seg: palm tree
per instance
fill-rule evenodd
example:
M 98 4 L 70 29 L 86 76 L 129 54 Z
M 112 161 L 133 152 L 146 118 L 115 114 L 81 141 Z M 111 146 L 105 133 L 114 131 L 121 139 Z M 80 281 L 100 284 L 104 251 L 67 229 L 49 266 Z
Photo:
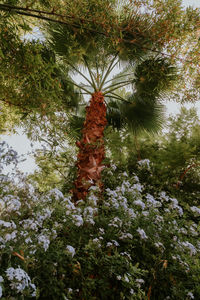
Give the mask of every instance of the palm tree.
M 87 50 L 85 45 L 86 43 L 79 35 L 75 40 L 77 49 L 77 43 L 81 47 L 70 55 L 70 50 L 67 44 L 71 36 L 70 30 L 63 25 L 51 25 L 48 29 L 48 41 L 55 52 L 60 63 L 68 66 L 68 70 L 80 75 L 84 78 L 85 84 L 75 82 L 72 78 L 68 77 L 68 83 L 73 84 L 81 91 L 82 95 L 90 95 L 90 102 L 86 106 L 86 116 L 83 125 L 81 140 L 76 143 L 79 150 L 77 161 L 77 177 L 74 184 L 73 197 L 75 202 L 85 198 L 91 185 L 97 185 L 102 188 L 101 173 L 104 168 L 103 161 L 105 157 L 104 136 L 104 130 L 109 121 L 113 126 L 119 128 L 127 126 L 135 132 L 142 129 L 151 130 L 160 124 L 160 120 L 162 109 L 160 101 L 164 93 L 170 86 L 175 77 L 175 69 L 165 58 L 149 54 L 148 51 L 138 51 L 131 58 L 130 51 L 127 46 L 127 55 L 116 50 L 103 45 L 99 39 L 94 42 L 97 48 Z M 110 80 L 109 76 L 121 62 L 122 70 Z M 126 86 L 132 87 L 132 92 L 125 95 L 120 94 L 121 89 Z M 73 47 L 72 40 L 70 46 Z

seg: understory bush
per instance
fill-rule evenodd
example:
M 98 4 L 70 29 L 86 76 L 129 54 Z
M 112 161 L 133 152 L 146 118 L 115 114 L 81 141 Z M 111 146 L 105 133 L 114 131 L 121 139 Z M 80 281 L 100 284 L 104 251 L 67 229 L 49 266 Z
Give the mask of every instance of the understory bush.
M 162 191 L 155 191 L 150 194 L 144 184 L 140 183 L 136 174 L 129 175 L 125 172 L 121 172 L 113 166 L 104 171 L 104 192 L 100 194 L 97 187 L 91 187 L 90 192 L 86 201 L 80 200 L 75 206 L 72 202 L 70 194 L 64 195 L 60 190 L 54 189 L 44 194 L 37 194 L 30 185 L 25 184 L 19 189 L 3 175 L 0 187 L 1 194 L 0 207 L 1 214 L 0 225 L 0 295 L 1 299 L 108 299 L 200 299 L 200 267 L 199 262 L 200 244 L 198 240 L 200 208 L 193 206 L 185 210 L 179 204 L 178 200 Z M 140 162 L 141 168 L 149 168 L 149 161 Z

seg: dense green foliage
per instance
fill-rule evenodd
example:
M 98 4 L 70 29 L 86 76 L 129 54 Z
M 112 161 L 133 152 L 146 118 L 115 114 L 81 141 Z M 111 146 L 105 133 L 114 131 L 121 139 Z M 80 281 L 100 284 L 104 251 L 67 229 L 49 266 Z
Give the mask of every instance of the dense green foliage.
M 129 175 L 113 164 L 104 174 L 104 182 L 105 186 L 104 197 L 99 196 L 98 189 L 92 188 L 86 202 L 81 201 L 75 206 L 70 200 L 70 193 L 64 194 L 56 188 L 45 193 L 39 193 L 23 180 L 19 189 L 8 177 L 1 176 L 1 219 L 0 223 L 2 236 L 0 241 L 1 249 L 1 283 L 2 299 L 27 299 L 31 298 L 42 299 L 146 299 L 148 293 L 150 299 L 191 299 L 200 297 L 199 282 L 199 243 L 197 237 L 199 233 L 198 220 L 200 212 L 199 208 L 193 205 L 185 207 L 179 204 L 172 194 L 163 192 L 153 184 L 145 183 L 141 184 L 137 175 L 131 171 Z M 148 159 L 138 162 L 138 175 L 152 172 L 150 163 Z M 2 162 L 11 154 L 3 152 L 7 155 L 2 156 Z M 10 162 L 15 159 L 15 155 L 10 157 Z

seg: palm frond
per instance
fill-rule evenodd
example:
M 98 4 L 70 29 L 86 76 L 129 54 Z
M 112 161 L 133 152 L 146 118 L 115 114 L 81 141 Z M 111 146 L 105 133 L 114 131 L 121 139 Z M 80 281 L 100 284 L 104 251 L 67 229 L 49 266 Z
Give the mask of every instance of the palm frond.
M 135 78 L 133 81 L 137 94 L 143 97 L 152 97 L 154 98 L 160 96 L 161 91 L 163 93 L 171 89 L 172 85 L 177 78 L 177 69 L 165 58 L 157 56 L 158 57 L 151 57 L 142 61 L 142 62 L 138 64 L 135 70 Z
M 109 126 L 111 126 L 116 129 L 119 130 L 123 128 L 125 123 L 124 122 L 120 108 L 120 101 L 112 98 L 108 97 L 107 108 L 107 112 L 106 116 L 107 120 Z
M 164 122 L 164 117 L 165 107 L 160 102 L 156 101 L 147 101 L 147 99 L 143 99 L 137 95 L 133 95 L 128 98 L 128 100 L 133 103 L 123 103 L 122 102 L 121 107 L 123 122 L 127 124 L 130 130 L 136 133 L 143 131 L 154 133 L 160 130 L 161 129 Z
M 121 17 L 121 23 L 120 25 L 122 30 L 121 32 L 122 38 L 119 47 L 120 52 L 119 53 L 120 59 L 123 61 L 127 61 L 134 64 L 136 60 L 139 61 L 147 55 L 152 44 L 151 37 L 151 29 L 153 25 L 152 21 L 144 15 L 138 14 L 138 12 L 129 11 L 125 11 L 122 19 Z

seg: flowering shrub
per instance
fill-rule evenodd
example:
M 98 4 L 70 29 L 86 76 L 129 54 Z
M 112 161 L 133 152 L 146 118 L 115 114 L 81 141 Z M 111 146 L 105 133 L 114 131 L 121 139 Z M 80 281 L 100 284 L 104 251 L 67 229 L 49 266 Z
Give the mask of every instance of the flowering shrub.
M 0 299 L 130 299 L 200 299 L 199 274 L 199 261 L 200 243 L 197 238 L 199 234 L 198 220 L 199 216 L 199 207 L 191 206 L 188 210 L 192 217 L 188 219 L 184 208 L 180 205 L 178 200 L 164 192 L 155 189 L 153 193 L 148 192 L 148 187 L 140 183 L 139 179 L 136 174 L 130 175 L 113 167 L 104 171 L 104 193 L 100 195 L 97 187 L 91 187 L 86 201 L 80 200 L 75 206 L 72 202 L 70 194 L 63 195 L 61 191 L 55 189 L 43 194 L 39 194 L 30 186 L 26 184 L 19 189 L 15 188 L 14 183 L 10 182 L 5 185 L 3 181 L 1 183 L 0 234 Z M 145 163 L 141 166 L 149 169 L 150 165 Z

